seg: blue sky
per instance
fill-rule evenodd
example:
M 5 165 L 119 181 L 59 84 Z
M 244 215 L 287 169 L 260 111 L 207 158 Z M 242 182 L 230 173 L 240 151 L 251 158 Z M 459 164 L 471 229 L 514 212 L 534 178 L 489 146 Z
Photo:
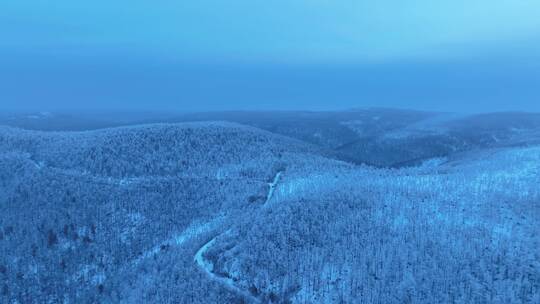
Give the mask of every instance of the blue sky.
M 145 109 L 186 111 L 236 109 L 334 109 L 369 106 L 377 106 L 462 111 L 525 110 L 540 111 L 540 11 L 540 2 L 536 0 L 373 1 L 289 0 L 186 1 L 100 0 L 88 1 L 4 0 L 0 5 L 0 97 L 4 108 L 10 110 Z

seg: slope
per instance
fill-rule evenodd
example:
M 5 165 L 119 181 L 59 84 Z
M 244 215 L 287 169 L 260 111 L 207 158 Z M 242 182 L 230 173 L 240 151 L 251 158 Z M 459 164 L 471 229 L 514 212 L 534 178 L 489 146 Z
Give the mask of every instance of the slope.
M 200 123 L 148 125 L 83 132 L 43 132 L 6 128 L 0 129 L 0 172 L 2 176 L 0 187 L 0 260 L 2 299 L 8 302 L 60 302 L 66 300 L 79 303 L 112 302 L 178 302 L 182 303 L 226 301 L 239 301 L 239 296 L 211 281 L 199 271 L 193 261 L 196 250 L 209 237 L 226 229 L 240 218 L 247 218 L 263 205 L 271 188 L 269 184 L 277 172 L 285 169 L 291 177 L 304 171 L 349 165 L 324 158 L 318 148 L 237 123 Z
M 540 260 L 536 249 L 540 245 L 538 237 L 540 203 L 540 146 L 488 150 L 438 166 L 395 170 L 365 168 L 343 169 L 330 172 L 311 172 L 301 177 L 285 178 L 277 188 L 272 207 L 257 213 L 255 218 L 241 223 L 225 236 L 217 239 L 207 253 L 215 271 L 232 278 L 236 284 L 266 302 L 279 303 L 405 303 L 461 302 L 534 303 L 539 300 Z

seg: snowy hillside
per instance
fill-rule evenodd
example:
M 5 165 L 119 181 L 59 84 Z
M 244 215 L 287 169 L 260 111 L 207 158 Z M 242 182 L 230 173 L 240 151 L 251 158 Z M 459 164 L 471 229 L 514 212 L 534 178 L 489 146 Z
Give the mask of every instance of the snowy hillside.
M 540 299 L 540 216 L 540 122 L 534 114 L 447 116 L 442 114 L 380 110 L 333 113 L 259 113 L 265 119 L 238 114 L 204 114 L 184 120 L 199 120 L 214 115 L 233 122 L 195 122 L 148 124 L 82 131 L 39 131 L 0 126 L 0 303 L 538 303 Z M 379 166 L 367 166 L 367 158 Z

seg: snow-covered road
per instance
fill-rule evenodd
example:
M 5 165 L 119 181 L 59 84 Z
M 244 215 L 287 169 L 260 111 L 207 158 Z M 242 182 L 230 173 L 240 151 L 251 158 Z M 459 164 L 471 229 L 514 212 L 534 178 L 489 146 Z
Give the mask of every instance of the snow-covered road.
M 254 296 L 252 294 L 237 287 L 232 279 L 227 277 L 216 275 L 213 271 L 214 266 L 213 263 L 205 259 L 204 255 L 208 250 L 214 243 L 217 237 L 216 236 L 200 248 L 195 255 L 194 260 L 201 270 L 205 272 L 208 277 L 212 280 L 219 283 L 228 290 L 248 300 L 253 303 L 260 303 L 260 300 Z
M 281 171 L 280 171 L 276 173 L 272 182 L 268 184 L 269 186 L 269 191 L 268 191 L 265 203 L 265 205 L 270 201 L 273 195 L 280 178 L 282 173 Z
M 253 303 L 261 303 L 260 299 L 254 296 L 249 292 L 242 289 L 236 286 L 234 281 L 230 278 L 222 276 L 217 275 L 213 272 L 214 270 L 214 266 L 212 262 L 208 261 L 204 258 L 204 254 L 209 250 L 215 242 L 219 235 L 217 235 L 201 247 L 194 256 L 194 260 L 200 269 L 205 272 L 210 279 L 219 283 L 227 289 L 244 298 L 248 300 Z M 269 188 L 266 199 L 265 205 L 270 201 L 273 196 L 275 190 L 282 174 L 282 172 L 280 171 L 275 174 L 272 182 L 268 184 Z

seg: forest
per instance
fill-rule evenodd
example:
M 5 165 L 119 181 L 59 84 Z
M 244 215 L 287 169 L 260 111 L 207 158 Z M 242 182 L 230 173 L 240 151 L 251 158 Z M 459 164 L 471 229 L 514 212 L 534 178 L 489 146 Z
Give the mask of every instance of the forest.
M 28 126 L 26 117 L 1 120 L 0 136 L 0 303 L 540 303 L 540 115 L 524 113 L 460 115 L 379 109 L 336 112 L 280 113 L 204 113 L 155 120 L 101 123 L 96 127 L 80 126 L 64 127 L 65 117 L 58 117 L 58 131 L 44 128 L 54 116 Z

